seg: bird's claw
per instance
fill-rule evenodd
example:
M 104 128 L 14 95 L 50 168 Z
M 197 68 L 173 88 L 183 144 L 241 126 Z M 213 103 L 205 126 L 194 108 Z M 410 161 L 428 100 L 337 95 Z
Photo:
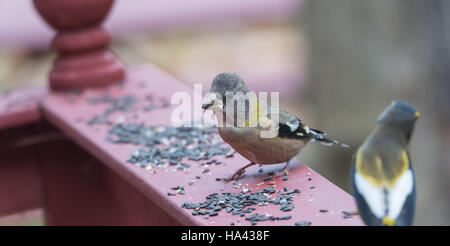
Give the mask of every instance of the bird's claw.
M 232 175 L 228 177 L 222 179 L 225 183 L 229 182 L 234 180 L 234 181 L 238 180 L 244 176 L 245 172 L 245 170 L 241 170 L 241 169 L 237 171 Z
M 286 176 L 288 175 L 289 171 L 289 167 L 288 163 L 279 171 L 275 172 L 275 177 Z
M 257 164 L 252 162 L 251 163 L 237 170 L 234 174 L 229 177 L 221 179 L 225 182 L 225 183 L 233 180 L 237 180 L 243 177 L 247 168 L 251 166 Z
M 283 169 L 280 171 L 275 172 L 275 177 L 286 176 L 289 174 L 289 170 L 288 169 L 286 170 Z

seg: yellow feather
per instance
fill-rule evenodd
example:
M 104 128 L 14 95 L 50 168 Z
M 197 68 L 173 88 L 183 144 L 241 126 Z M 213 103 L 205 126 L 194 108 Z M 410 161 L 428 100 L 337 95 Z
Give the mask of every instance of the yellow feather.
M 382 164 L 381 159 L 377 158 L 376 159 L 375 163 L 376 167 L 376 172 L 373 172 L 371 168 L 372 163 L 371 162 L 367 160 L 363 160 L 363 157 L 361 148 L 357 150 L 356 157 L 356 169 L 363 177 L 371 182 L 374 186 L 379 187 L 383 185 L 383 179 L 380 175 L 380 168 L 382 172 Z
M 250 97 L 250 104 L 248 120 L 245 123 L 245 127 L 255 127 L 261 125 L 267 126 L 271 126 L 271 121 L 270 119 L 266 117 L 266 112 L 267 108 L 260 104 L 259 100 L 258 100 L 254 96 Z M 264 110 L 261 113 L 260 110 Z
M 375 154 L 372 158 L 368 157 L 364 157 L 361 148 L 357 150 L 355 162 L 356 164 L 356 170 L 366 179 L 371 182 L 374 186 L 379 187 L 383 186 L 387 188 L 394 186 L 399 177 L 407 171 L 409 167 L 409 161 L 407 153 L 405 150 L 401 151 L 398 162 L 391 164 L 393 166 L 387 166 L 383 161 L 380 156 Z

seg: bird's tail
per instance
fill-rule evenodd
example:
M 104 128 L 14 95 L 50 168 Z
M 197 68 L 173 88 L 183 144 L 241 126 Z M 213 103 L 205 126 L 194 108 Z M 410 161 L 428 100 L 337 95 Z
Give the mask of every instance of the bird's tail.
M 313 137 L 312 140 L 315 141 L 319 142 L 323 145 L 330 146 L 334 145 L 338 145 L 342 147 L 348 148 L 349 146 L 349 145 L 338 142 L 340 141 L 330 139 L 325 137 L 326 134 L 323 132 L 319 130 L 314 129 L 310 129 L 311 132 Z

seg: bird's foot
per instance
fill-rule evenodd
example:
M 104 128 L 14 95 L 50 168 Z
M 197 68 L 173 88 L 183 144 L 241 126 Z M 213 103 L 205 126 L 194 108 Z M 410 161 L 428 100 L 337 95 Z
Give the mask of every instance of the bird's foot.
M 289 170 L 288 167 L 285 171 L 284 167 L 282 170 L 275 172 L 275 177 L 286 176 L 289 174 Z
M 288 175 L 289 171 L 289 162 L 286 162 L 285 166 L 279 171 L 275 172 L 275 177 L 285 176 Z
M 232 175 L 228 177 L 222 179 L 225 183 L 229 182 L 234 180 L 234 181 L 238 180 L 244 176 L 245 172 L 245 170 L 238 169 L 240 170 L 237 171 Z
M 225 183 L 233 180 L 237 180 L 243 177 L 247 168 L 253 165 L 256 165 L 253 162 L 239 169 L 232 175 L 226 178 L 221 179 L 225 182 Z

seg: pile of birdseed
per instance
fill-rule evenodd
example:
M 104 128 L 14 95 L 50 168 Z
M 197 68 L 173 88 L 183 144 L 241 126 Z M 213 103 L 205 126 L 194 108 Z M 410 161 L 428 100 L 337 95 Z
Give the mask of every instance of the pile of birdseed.
M 105 124 L 109 125 L 108 134 L 106 140 L 113 143 L 130 144 L 143 146 L 132 153 L 127 161 L 148 169 L 150 169 L 155 166 L 171 165 L 176 166 L 178 170 L 182 170 L 186 171 L 191 165 L 180 161 L 184 158 L 197 161 L 206 160 L 217 165 L 222 163 L 212 158 L 217 155 L 224 155 L 228 157 L 232 156 L 231 149 L 222 142 L 218 135 L 217 129 L 211 128 L 180 127 L 160 126 L 147 126 L 137 123 L 113 123 L 110 118 L 111 114 L 117 112 L 129 112 L 135 110 L 135 105 L 138 100 L 136 97 L 130 95 L 119 97 L 113 97 L 107 93 L 101 96 L 88 99 L 89 104 L 107 104 L 106 109 L 100 114 L 94 116 L 87 122 L 89 125 L 100 124 Z M 146 105 L 141 109 L 145 112 L 170 106 L 167 100 L 163 98 L 156 101 L 152 95 L 147 95 L 144 99 L 150 103 Z
M 217 130 L 213 128 L 179 127 L 163 126 L 144 126 L 143 124 L 131 123 L 126 124 L 116 124 L 111 127 L 108 133 L 106 140 L 115 143 L 130 143 L 146 147 L 140 148 L 133 152 L 127 161 L 136 165 L 150 169 L 154 166 L 161 166 L 165 164 L 171 165 L 183 170 L 190 167 L 190 165 L 182 162 L 183 158 L 196 161 L 207 160 L 220 155 L 229 156 L 231 148 L 225 145 L 220 139 Z M 211 163 L 221 163 L 214 159 Z
M 193 209 L 192 215 L 199 215 L 216 216 L 223 208 L 228 213 L 242 217 L 243 217 L 250 213 L 245 219 L 251 221 L 253 226 L 257 221 L 276 220 L 287 220 L 291 218 L 290 216 L 277 217 L 270 215 L 260 215 L 256 213 L 251 214 L 254 209 L 255 211 L 255 205 L 264 206 L 270 204 L 280 205 L 280 210 L 284 212 L 290 211 L 295 207 L 292 205 L 294 193 L 300 193 L 299 189 L 290 190 L 286 187 L 277 191 L 274 187 L 269 187 L 253 192 L 249 189 L 245 189 L 239 193 L 226 192 L 221 194 L 217 193 L 213 193 L 207 196 L 205 201 L 197 203 L 185 202 L 181 205 L 182 208 Z M 271 194 L 277 193 L 276 197 L 272 198 Z

